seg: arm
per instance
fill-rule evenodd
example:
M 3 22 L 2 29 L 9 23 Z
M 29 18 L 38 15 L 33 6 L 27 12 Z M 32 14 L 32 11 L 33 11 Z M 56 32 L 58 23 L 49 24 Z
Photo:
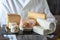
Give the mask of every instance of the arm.
M 0 19 L 1 27 L 2 25 L 7 23 L 7 13 L 9 13 L 9 11 L 7 7 L 5 6 L 7 5 L 3 5 L 2 0 L 0 2 Z M 17 40 L 16 35 L 5 35 L 3 36 L 9 38 L 9 40 L 12 40 L 11 38 L 12 36 L 13 40 L 15 40 Z M 4 1 L 3 0 L 3 2 L 4 2 Z
M 0 28 L 2 25 L 2 13 L 3 13 L 1 1 L 0 2 Z
M 0 17 L 1 21 L 0 19 L 1 26 L 2 25 L 7 23 L 7 13 L 9 12 L 5 6 L 4 7 L 3 2 L 0 2 Z
M 43 10 L 46 15 L 47 13 L 47 18 L 51 17 L 49 18 L 55 18 L 50 11 L 48 4 L 46 0 L 43 0 L 43 4 L 44 6 Z
M 50 20 L 54 22 L 55 26 L 54 31 L 56 30 L 56 19 L 55 18 L 50 11 L 49 7 L 46 0 L 43 1 L 44 5 L 44 13 L 47 14 L 47 20 Z M 53 33 L 53 32 L 52 31 L 52 33 Z M 49 35 L 48 34 L 48 36 L 49 36 Z M 50 35 L 50 37 L 51 37 L 51 36 Z

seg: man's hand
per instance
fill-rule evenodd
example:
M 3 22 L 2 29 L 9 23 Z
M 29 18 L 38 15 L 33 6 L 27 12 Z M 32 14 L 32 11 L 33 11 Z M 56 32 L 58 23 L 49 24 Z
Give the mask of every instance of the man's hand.
M 30 28 L 36 25 L 36 20 L 32 19 L 23 19 L 22 21 L 24 29 L 25 28 Z

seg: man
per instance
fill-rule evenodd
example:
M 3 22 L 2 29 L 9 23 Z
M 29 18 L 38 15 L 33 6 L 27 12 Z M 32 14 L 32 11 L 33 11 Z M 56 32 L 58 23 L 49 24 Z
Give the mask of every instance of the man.
M 21 15 L 22 18 L 26 18 L 27 17 L 27 13 L 28 11 L 35 12 L 41 12 L 46 14 L 47 16 L 47 18 L 52 18 L 55 22 L 55 17 L 52 15 L 50 11 L 46 0 L 1 0 L 0 3 L 0 18 L 1 20 L 0 21 L 2 25 L 5 24 L 7 24 L 7 14 L 11 13 L 16 14 L 14 13 Z M 39 39 L 40 37 L 40 40 L 47 40 L 46 37 L 42 36 L 38 36 Z

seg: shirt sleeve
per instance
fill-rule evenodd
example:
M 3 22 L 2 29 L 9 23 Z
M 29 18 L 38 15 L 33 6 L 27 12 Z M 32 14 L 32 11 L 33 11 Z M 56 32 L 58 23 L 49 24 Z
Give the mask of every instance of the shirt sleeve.
M 57 22 L 55 18 L 52 13 L 51 13 L 48 5 L 47 0 L 43 0 L 44 10 L 44 12 L 47 16 L 47 20 L 52 20 L 50 21 L 54 22 L 55 27 L 54 30 L 55 32 L 56 28 L 56 22 Z
M 43 0 L 44 9 L 44 13 L 48 15 L 46 16 L 49 17 L 55 18 L 51 12 L 48 5 L 47 0 Z
M 1 19 L 3 10 L 2 9 L 2 5 L 0 0 L 0 25 L 1 23 Z
M 7 15 L 8 11 L 6 9 L 3 5 L 2 0 L 0 3 L 0 24 L 2 25 L 7 23 Z

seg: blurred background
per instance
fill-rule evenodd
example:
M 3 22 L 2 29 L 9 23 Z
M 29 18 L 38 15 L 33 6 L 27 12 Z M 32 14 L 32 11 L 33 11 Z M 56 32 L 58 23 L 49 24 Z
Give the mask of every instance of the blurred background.
M 47 0 L 50 10 L 52 13 L 52 14 L 56 15 L 60 15 L 60 0 Z

